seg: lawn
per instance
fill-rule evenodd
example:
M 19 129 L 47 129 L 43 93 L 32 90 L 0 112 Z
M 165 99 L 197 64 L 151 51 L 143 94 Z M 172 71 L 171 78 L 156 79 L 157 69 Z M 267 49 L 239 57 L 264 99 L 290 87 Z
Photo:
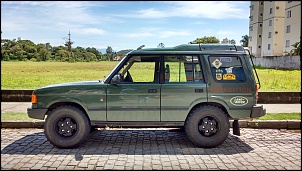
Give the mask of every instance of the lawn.
M 47 85 L 68 82 L 93 80 L 104 79 L 116 65 L 118 62 L 114 61 L 110 62 L 109 61 L 97 62 L 79 62 L 75 63 L 61 62 L 32 62 L 29 61 L 25 62 L 1 62 L 1 90 L 22 90 L 24 89 L 31 90 L 42 87 Z M 261 85 L 260 92 L 301 92 L 301 70 L 280 70 L 259 68 L 257 71 Z M 143 65 L 140 71 L 144 71 L 147 67 Z

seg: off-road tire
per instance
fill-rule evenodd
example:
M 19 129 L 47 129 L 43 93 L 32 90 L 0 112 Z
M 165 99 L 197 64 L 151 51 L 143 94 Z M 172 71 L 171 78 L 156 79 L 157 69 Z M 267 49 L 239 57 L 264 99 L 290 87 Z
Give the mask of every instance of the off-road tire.
M 210 148 L 215 147 L 221 144 L 227 139 L 229 132 L 230 126 L 229 121 L 225 113 L 220 108 L 212 106 L 201 106 L 191 111 L 185 123 L 185 131 L 190 140 L 195 144 L 200 147 L 205 148 Z
M 73 106 L 61 106 L 51 111 L 49 115 L 48 115 L 44 124 L 44 132 L 49 142 L 55 146 L 59 148 L 74 148 L 79 146 L 86 139 L 90 132 L 91 126 L 89 121 L 85 114 L 79 109 Z

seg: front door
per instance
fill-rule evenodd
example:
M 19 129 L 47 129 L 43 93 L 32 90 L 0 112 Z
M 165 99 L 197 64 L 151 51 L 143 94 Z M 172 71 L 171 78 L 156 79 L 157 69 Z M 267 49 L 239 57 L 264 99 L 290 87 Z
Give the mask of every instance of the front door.
M 107 91 L 107 120 L 110 121 L 160 121 L 160 95 L 159 72 L 159 66 L 160 56 L 132 56 L 121 70 L 117 74 L 121 74 L 121 79 L 119 83 L 115 84 L 109 84 Z

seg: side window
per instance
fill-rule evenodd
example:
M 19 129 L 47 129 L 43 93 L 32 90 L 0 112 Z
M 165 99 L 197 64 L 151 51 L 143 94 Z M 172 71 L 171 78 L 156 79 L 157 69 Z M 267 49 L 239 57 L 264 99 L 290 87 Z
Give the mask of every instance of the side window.
M 212 73 L 212 75 L 215 81 L 220 82 L 231 82 L 229 83 L 236 82 L 245 82 L 246 80 L 246 78 L 243 69 L 241 59 L 238 57 L 231 56 L 233 57 L 227 56 L 210 56 L 209 59 L 209 63 L 211 67 Z
M 139 83 L 159 83 L 159 70 L 160 56 L 132 56 L 130 59 L 123 67 L 119 72 L 121 75 L 121 83 L 125 82 L 130 83 L 128 82 Z
M 203 82 L 203 77 L 201 67 L 199 61 L 199 59 L 197 55 L 168 55 L 164 56 L 165 76 L 165 81 L 166 83 L 171 82 Z

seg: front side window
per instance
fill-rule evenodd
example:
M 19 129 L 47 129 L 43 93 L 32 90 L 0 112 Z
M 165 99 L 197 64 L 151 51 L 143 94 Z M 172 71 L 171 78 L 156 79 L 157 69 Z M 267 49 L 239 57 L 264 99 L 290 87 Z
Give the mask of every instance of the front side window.
M 215 81 L 220 82 L 227 82 L 231 83 L 240 82 L 244 82 L 247 80 L 246 79 L 243 68 L 241 59 L 237 56 L 209 56 L 209 63 L 211 67 L 212 73 L 212 75 Z
M 160 61 L 160 56 L 132 56 L 126 64 L 120 69 L 119 73 L 121 78 L 120 82 L 123 83 L 159 83 L 159 79 L 160 75 L 159 71 Z
M 199 61 L 199 59 L 197 55 L 166 55 L 164 56 L 165 76 L 165 83 L 177 82 L 179 83 L 184 82 L 182 83 L 189 82 L 203 82 L 203 77 L 201 67 Z

